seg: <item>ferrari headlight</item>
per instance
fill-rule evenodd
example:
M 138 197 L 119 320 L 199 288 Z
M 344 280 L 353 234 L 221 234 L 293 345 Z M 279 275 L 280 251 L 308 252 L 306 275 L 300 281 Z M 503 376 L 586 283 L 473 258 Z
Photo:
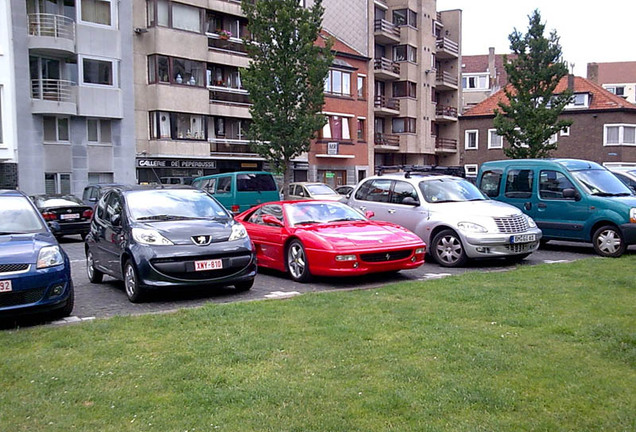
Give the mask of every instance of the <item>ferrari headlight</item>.
M 58 246 L 47 246 L 42 248 L 41 248 L 39 252 L 36 266 L 38 269 L 51 267 L 53 266 L 62 265 L 64 262 L 63 256 Z
M 485 233 L 489 231 L 486 228 L 481 225 L 475 223 L 469 222 L 461 222 L 457 224 L 459 225 L 458 226 L 462 231 L 476 233 Z
M 235 223 L 232 227 L 232 231 L 228 241 L 232 241 L 242 239 L 247 237 L 248 236 L 247 232 L 245 228 L 242 224 L 238 223 Z
M 138 228 L 132 228 L 132 237 L 136 242 L 141 244 L 158 246 L 165 245 L 173 245 L 173 242 L 166 238 L 157 231 L 152 229 Z

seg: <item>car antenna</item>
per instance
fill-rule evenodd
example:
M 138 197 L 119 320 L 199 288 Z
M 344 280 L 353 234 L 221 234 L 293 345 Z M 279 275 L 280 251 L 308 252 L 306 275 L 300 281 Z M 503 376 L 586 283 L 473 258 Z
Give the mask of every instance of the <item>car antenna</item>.
M 158 181 L 159 186 L 163 189 L 164 187 L 163 183 L 162 183 L 160 178 L 156 172 L 154 168 L 155 167 L 151 167 L 151 169 L 154 175 Z

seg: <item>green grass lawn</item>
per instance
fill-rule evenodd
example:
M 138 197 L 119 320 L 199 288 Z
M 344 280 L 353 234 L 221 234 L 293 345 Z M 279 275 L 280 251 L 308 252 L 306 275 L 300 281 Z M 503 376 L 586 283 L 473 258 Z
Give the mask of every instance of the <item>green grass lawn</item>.
M 311 294 L 287 300 L 208 305 L 171 314 L 113 318 L 74 325 L 41 327 L 0 332 L 0 431 L 8 431 L 392 431 L 635 431 L 636 423 L 636 255 L 615 259 L 593 258 L 572 263 L 521 267 L 505 273 L 472 273 L 438 280 L 401 283 L 379 289 Z

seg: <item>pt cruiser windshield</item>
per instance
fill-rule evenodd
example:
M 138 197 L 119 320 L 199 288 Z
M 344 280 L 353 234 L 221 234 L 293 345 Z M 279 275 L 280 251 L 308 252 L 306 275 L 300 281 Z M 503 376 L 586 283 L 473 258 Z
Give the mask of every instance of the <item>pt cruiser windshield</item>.
M 420 182 L 419 187 L 426 201 L 430 203 L 454 202 L 477 201 L 488 199 L 477 187 L 468 181 L 462 179 L 448 178 L 439 178 L 441 179 L 428 180 Z

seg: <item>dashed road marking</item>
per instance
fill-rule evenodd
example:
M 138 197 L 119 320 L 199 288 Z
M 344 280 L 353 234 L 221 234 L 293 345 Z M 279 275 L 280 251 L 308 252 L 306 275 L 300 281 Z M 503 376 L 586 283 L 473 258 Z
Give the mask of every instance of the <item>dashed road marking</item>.
M 276 291 L 272 291 L 274 292 L 270 292 L 270 294 L 266 294 L 264 297 L 272 299 L 272 298 L 277 299 L 289 298 L 295 296 L 300 295 L 300 292 L 294 291 L 288 292 Z
M 547 264 L 562 263 L 568 263 L 573 261 L 571 260 L 544 260 L 543 262 Z
M 452 274 L 450 273 L 426 273 L 425 272 L 424 277 L 418 278 L 421 280 L 432 279 L 436 279 L 443 278 L 448 276 L 452 276 Z
M 95 317 L 85 317 L 81 318 L 76 316 L 70 316 L 62 319 L 51 322 L 51 324 L 58 325 L 68 324 L 73 323 L 88 321 L 95 320 Z

